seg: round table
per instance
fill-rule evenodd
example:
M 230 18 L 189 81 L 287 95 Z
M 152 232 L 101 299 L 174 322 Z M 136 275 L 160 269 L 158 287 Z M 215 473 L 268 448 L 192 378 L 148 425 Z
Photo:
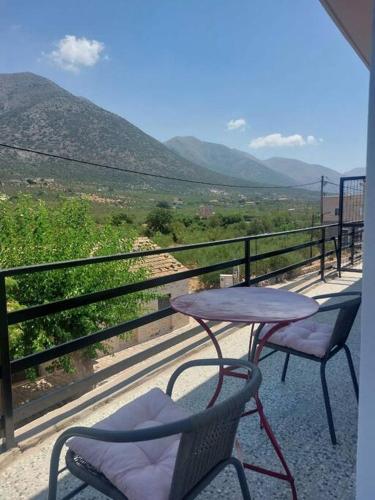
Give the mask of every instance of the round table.
M 236 287 L 203 291 L 196 293 L 179 296 L 171 300 L 171 306 L 176 311 L 194 318 L 205 330 L 213 343 L 219 358 L 223 358 L 219 343 L 206 321 L 217 321 L 243 323 L 251 325 L 260 324 L 273 324 L 272 328 L 261 338 L 254 354 L 253 360 L 256 365 L 259 361 L 261 352 L 268 339 L 279 329 L 291 323 L 310 317 L 318 311 L 319 305 L 314 299 L 292 292 L 272 288 L 244 287 Z M 291 486 L 293 499 L 297 498 L 294 480 L 275 436 L 264 414 L 263 407 L 257 394 L 255 398 L 256 409 L 245 412 L 243 416 L 258 413 L 261 425 L 264 429 L 286 473 L 276 472 L 253 464 L 243 463 L 246 468 L 281 479 L 288 481 Z M 213 405 L 220 393 L 224 376 L 229 376 L 246 379 L 247 375 L 222 366 L 219 370 L 219 380 L 214 394 L 208 406 Z M 249 358 L 251 347 L 249 344 Z

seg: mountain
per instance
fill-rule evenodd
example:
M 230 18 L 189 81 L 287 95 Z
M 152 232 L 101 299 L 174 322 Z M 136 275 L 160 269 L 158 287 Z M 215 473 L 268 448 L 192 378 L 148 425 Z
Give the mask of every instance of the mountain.
M 87 99 L 75 96 L 46 78 L 30 73 L 17 73 L 15 74 L 0 74 L 0 132 L 1 142 L 90 161 L 167 176 L 188 178 L 194 180 L 227 184 L 241 184 L 241 180 L 225 175 L 213 174 L 211 170 L 183 158 L 123 118 L 96 105 Z M 60 160 L 48 159 L 28 153 L 21 153 L 0 148 L 0 170 L 2 179 L 32 177 L 52 177 L 63 181 L 96 184 L 114 185 L 123 189 L 142 188 L 151 190 L 190 191 L 208 190 L 204 187 L 108 170 Z
M 281 174 L 289 176 L 293 178 L 295 183 L 308 183 L 320 180 L 320 177 L 323 175 L 331 182 L 338 184 L 340 179 L 341 174 L 335 170 L 318 164 L 312 164 L 304 162 L 300 160 L 280 157 L 274 157 L 263 161 L 268 167 Z M 313 190 L 319 189 L 319 184 L 307 188 L 315 189 Z M 335 188 L 331 186 L 333 192 Z
M 291 177 L 270 168 L 260 160 L 245 152 L 219 144 L 202 141 L 194 137 L 175 137 L 163 143 L 170 149 L 184 158 L 194 163 L 208 168 L 216 172 L 233 176 L 252 182 L 257 182 L 261 184 L 276 185 L 293 185 L 297 182 Z
M 342 175 L 347 176 L 362 176 L 366 175 L 366 169 L 361 167 L 357 167 L 347 171 Z

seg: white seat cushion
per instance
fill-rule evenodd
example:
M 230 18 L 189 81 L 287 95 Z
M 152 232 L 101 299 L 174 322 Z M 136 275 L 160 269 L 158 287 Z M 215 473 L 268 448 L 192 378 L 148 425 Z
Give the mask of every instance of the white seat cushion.
M 322 358 L 326 354 L 331 338 L 333 327 L 310 319 L 306 319 L 291 324 L 276 331 L 268 340 L 268 342 L 293 349 L 301 352 Z M 262 338 L 274 325 L 268 324 L 263 327 L 258 338 Z
M 67 442 L 68 447 L 102 473 L 126 496 L 131 500 L 168 500 L 174 468 L 180 439 L 180 434 L 156 440 L 134 443 L 109 443 L 83 438 L 73 438 Z M 130 430 L 146 428 L 172 422 L 189 416 L 188 412 L 174 403 L 170 397 L 163 393 L 160 389 L 155 388 L 124 406 L 110 416 L 97 423 L 93 428 L 112 430 Z

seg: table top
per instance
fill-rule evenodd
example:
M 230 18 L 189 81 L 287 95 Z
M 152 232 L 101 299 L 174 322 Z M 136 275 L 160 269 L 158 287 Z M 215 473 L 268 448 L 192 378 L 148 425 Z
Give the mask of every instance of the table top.
M 297 321 L 311 316 L 319 310 L 319 304 L 313 299 L 300 294 L 288 291 L 265 287 L 239 287 L 237 288 L 229 288 L 209 290 L 191 294 L 182 295 L 171 300 L 171 305 L 174 310 L 199 319 L 247 323 L 273 323 Z

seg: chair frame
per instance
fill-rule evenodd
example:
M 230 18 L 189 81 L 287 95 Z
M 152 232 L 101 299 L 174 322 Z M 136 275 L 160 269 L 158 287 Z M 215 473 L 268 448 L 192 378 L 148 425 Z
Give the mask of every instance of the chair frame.
M 175 370 L 167 385 L 166 394 L 171 396 L 175 382 L 186 369 L 205 366 L 236 366 L 247 370 L 248 376 L 242 388 L 225 400 L 198 413 L 177 421 L 153 427 L 128 431 L 112 431 L 95 428 L 73 427 L 66 430 L 59 436 L 54 445 L 51 456 L 49 480 L 48 500 L 57 500 L 58 474 L 64 470 L 58 470 L 61 451 L 67 440 L 73 437 L 79 437 L 114 443 L 138 442 L 158 439 L 172 435 L 181 434 L 169 497 L 170 500 L 189 500 L 194 498 L 228 465 L 235 466 L 243 498 L 247 500 L 251 499 L 242 463 L 232 455 L 234 442 L 240 418 L 248 401 L 256 395 L 261 381 L 260 369 L 249 361 L 227 358 L 222 359 L 203 359 L 186 362 Z M 69 500 L 89 485 L 115 500 L 127 500 L 126 496 L 121 492 L 101 473 L 69 449 L 66 454 L 66 468 L 75 476 L 82 480 L 82 484 L 65 496 L 63 500 Z
M 319 295 L 312 297 L 316 300 L 343 297 L 356 297 L 349 300 L 345 300 L 335 304 L 321 305 L 316 314 L 331 311 L 338 310 L 338 314 L 331 337 L 330 343 L 325 354 L 322 358 L 289 348 L 285 346 L 281 346 L 272 342 L 272 336 L 265 344 L 265 346 L 271 348 L 272 352 L 267 354 L 261 358 L 261 360 L 277 352 L 283 352 L 286 354 L 281 377 L 281 381 L 285 382 L 289 361 L 291 355 L 311 360 L 320 363 L 320 375 L 325 407 L 330 435 L 332 444 L 336 446 L 337 442 L 326 376 L 326 366 L 328 361 L 339 352 L 343 349 L 345 351 L 357 403 L 359 394 L 358 383 L 350 350 L 346 342 L 358 312 L 361 302 L 361 292 L 357 291 L 351 291 L 349 292 L 343 292 Z M 249 359 L 254 359 L 256 348 L 259 342 L 259 336 L 264 325 L 262 323 L 253 334 L 251 349 L 249 352 Z

